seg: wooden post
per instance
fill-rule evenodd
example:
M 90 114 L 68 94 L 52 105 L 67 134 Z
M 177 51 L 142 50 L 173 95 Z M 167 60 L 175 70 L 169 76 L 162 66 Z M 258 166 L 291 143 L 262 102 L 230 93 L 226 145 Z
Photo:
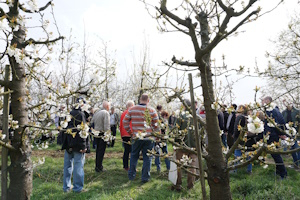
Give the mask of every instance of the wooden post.
M 200 142 L 201 144 L 201 138 L 199 135 L 198 124 L 198 120 L 197 120 L 195 104 L 193 87 L 192 74 L 190 73 L 188 74 L 190 91 L 191 101 L 191 106 L 193 118 L 194 125 L 195 131 L 194 131 L 196 139 L 196 148 L 198 156 L 198 161 L 200 174 L 200 178 L 202 193 L 203 200 L 206 200 L 206 193 L 204 176 L 204 172 L 202 162 L 202 156 Z
M 1 200 L 7 200 L 7 179 L 8 157 L 8 149 L 4 147 L 2 147 L 1 164 Z M 3 110 L 3 121 L 2 134 L 5 135 L 6 135 L 6 137 L 3 141 L 7 143 L 9 140 L 8 122 L 9 112 L 9 97 L 10 93 L 6 93 L 5 95 L 4 93 Z M 10 71 L 10 66 L 8 65 L 6 65 L 5 70 L 5 76 L 4 81 L 7 82 L 9 81 Z M 4 89 L 4 92 L 7 92 L 9 90 L 6 86 Z

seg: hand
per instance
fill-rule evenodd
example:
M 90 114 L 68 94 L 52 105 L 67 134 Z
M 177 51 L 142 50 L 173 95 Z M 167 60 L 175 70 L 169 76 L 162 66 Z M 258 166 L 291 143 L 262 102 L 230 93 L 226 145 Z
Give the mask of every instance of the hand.
M 80 150 L 80 153 L 86 153 L 87 149 L 83 149 L 85 150 Z
M 288 137 L 285 135 L 280 135 L 278 136 L 282 139 L 286 139 Z

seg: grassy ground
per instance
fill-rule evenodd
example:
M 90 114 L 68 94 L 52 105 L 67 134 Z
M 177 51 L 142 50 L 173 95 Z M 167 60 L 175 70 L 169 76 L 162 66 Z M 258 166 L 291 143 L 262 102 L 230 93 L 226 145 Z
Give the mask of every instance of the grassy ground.
M 161 164 L 163 173 L 156 173 L 156 167 L 153 162 L 151 173 L 151 181 L 145 184 L 141 184 L 141 175 L 142 161 L 138 161 L 137 176 L 133 182 L 128 181 L 127 172 L 122 169 L 122 154 L 123 150 L 120 139 L 118 137 L 114 148 L 107 148 L 103 164 L 107 171 L 102 173 L 94 173 L 95 161 L 95 150 L 86 156 L 86 162 L 84 167 L 85 173 L 85 186 L 86 192 L 78 194 L 72 192 L 68 193 L 63 193 L 62 187 L 63 171 L 63 152 L 59 150 L 60 146 L 52 145 L 49 149 L 41 151 L 35 149 L 33 155 L 33 160 L 37 161 L 39 157 L 45 157 L 45 163 L 34 168 L 33 187 L 32 200 L 51 199 L 74 199 L 78 200 L 83 199 L 114 199 L 139 199 L 143 200 L 164 199 L 201 199 L 201 187 L 200 182 L 196 182 L 194 189 L 187 191 L 185 188 L 181 193 L 175 192 L 170 189 L 171 184 L 167 179 L 165 164 Z M 236 173 L 231 175 L 231 188 L 233 199 L 258 199 L 283 200 L 300 199 L 300 192 L 299 188 L 300 182 L 300 173 L 292 169 L 288 169 L 288 179 L 281 181 L 274 175 L 276 166 L 270 165 L 266 170 L 257 164 L 253 167 L 253 174 L 249 175 L 245 173 L 245 169 L 241 169 Z M 184 186 L 186 189 L 186 178 L 184 174 Z M 285 159 L 290 160 L 291 156 L 285 157 Z M 209 193 L 208 185 L 206 185 L 207 191 Z

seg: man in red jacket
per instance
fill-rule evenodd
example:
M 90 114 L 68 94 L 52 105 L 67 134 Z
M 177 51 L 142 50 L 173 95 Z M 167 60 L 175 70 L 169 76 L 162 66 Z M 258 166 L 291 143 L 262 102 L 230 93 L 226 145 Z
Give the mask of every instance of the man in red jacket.
M 123 167 L 127 172 L 129 169 L 128 165 L 129 155 L 131 151 L 131 146 L 130 142 L 131 136 L 125 129 L 123 124 L 123 120 L 125 116 L 128 112 L 129 109 L 133 106 L 134 106 L 134 102 L 130 100 L 131 101 L 128 101 L 126 105 L 126 109 L 122 114 L 120 120 L 120 130 L 123 143 L 124 148 L 123 161 Z M 130 128 L 132 131 L 132 125 L 130 121 Z

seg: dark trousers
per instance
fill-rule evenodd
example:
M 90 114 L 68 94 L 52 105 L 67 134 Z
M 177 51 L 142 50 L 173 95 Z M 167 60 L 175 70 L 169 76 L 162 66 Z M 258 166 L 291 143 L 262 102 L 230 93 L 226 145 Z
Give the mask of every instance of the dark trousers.
M 97 171 L 101 171 L 103 168 L 102 162 L 103 162 L 104 155 L 106 147 L 106 143 L 103 139 L 99 138 L 94 138 L 94 139 L 96 143 L 96 165 L 95 170 Z
M 114 136 L 116 136 L 116 125 L 112 125 L 111 128 L 111 134 Z M 107 146 L 114 147 L 115 141 L 115 140 L 114 138 L 111 142 L 112 143 L 109 145 Z
M 128 167 L 129 165 L 128 166 L 129 161 L 129 155 L 131 151 L 131 144 L 128 144 L 129 140 L 130 142 L 131 137 L 122 137 L 123 145 L 124 149 L 123 158 L 123 168 L 130 168 Z
M 283 160 L 280 154 L 271 154 L 271 155 L 275 162 L 276 166 L 276 173 L 278 176 L 279 174 L 282 179 L 286 177 L 287 176 L 287 172 L 283 162 Z

